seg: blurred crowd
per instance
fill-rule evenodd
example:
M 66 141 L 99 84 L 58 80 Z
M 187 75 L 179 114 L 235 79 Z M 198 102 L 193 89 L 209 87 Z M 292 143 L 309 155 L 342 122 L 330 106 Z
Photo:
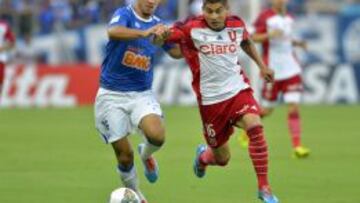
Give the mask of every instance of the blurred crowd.
M 95 24 L 106 24 L 113 14 L 116 9 L 122 6 L 131 4 L 134 0 L 0 0 L 0 19 L 6 21 L 11 27 L 12 31 L 16 34 L 17 40 L 15 53 L 17 62 L 22 63 L 31 63 L 38 62 L 47 63 L 49 59 L 46 53 L 38 50 L 39 45 L 34 44 L 40 41 L 34 42 L 35 36 L 39 37 L 62 33 L 73 30 L 81 31 L 82 29 Z M 167 21 L 173 21 L 177 19 L 177 8 L 178 0 L 162 0 L 155 14 Z M 75 56 L 75 61 L 81 61 L 86 60 L 84 56 L 85 51 L 83 47 L 79 47 L 77 53 L 80 56 Z M 72 60 L 66 59 L 70 57 L 65 57 L 64 62 Z
M 37 52 L 32 40 L 34 36 L 48 35 L 54 33 L 62 33 L 68 30 L 80 30 L 90 25 L 99 24 L 106 24 L 115 10 L 121 6 L 131 4 L 134 0 L 0 0 L 0 19 L 6 20 L 10 25 L 19 40 L 17 44 L 17 52 L 19 56 L 23 56 L 25 62 L 29 61 L 34 61 L 47 62 L 46 56 Z M 290 0 L 289 5 L 289 10 L 296 15 L 305 15 L 315 13 L 329 14 L 332 15 L 346 10 L 347 13 L 360 13 L 360 0 Z M 171 22 L 181 18 L 180 7 L 185 4 L 186 8 L 182 15 L 196 15 L 201 13 L 202 0 L 162 0 L 156 14 L 166 21 Z M 250 0 L 229 0 L 231 6 L 231 10 L 245 19 L 250 22 Z M 79 61 L 85 60 L 83 49 L 79 48 L 78 55 L 75 59 Z M 262 7 L 266 7 L 270 0 L 261 0 Z
M 57 30 L 55 29 L 66 30 L 78 29 L 90 24 L 105 23 L 119 6 L 130 4 L 132 0 L 0 0 L 0 18 L 7 20 L 19 37 L 23 37 L 29 34 L 48 34 Z M 167 0 L 162 3 L 157 12 L 157 14 L 168 20 L 173 20 L 177 18 L 176 14 L 177 0 Z
M 24 37 L 30 33 L 35 34 L 48 34 L 58 30 L 69 30 L 81 28 L 89 24 L 106 23 L 116 8 L 130 3 L 135 0 L 0 0 L 0 18 L 4 19 L 10 23 L 17 36 Z M 360 0 L 290 0 L 289 9 L 296 14 L 302 14 L 313 11 L 328 12 L 336 12 L 345 5 L 349 5 L 360 2 Z M 178 16 L 178 0 L 163 0 L 157 11 L 157 15 L 169 21 L 177 20 Z M 246 17 L 249 10 L 249 1 L 245 0 L 229 0 L 237 6 L 234 7 L 239 9 L 236 12 Z M 198 14 L 201 10 L 202 0 L 188 0 L 189 4 L 189 14 Z M 262 0 L 264 7 L 269 0 Z

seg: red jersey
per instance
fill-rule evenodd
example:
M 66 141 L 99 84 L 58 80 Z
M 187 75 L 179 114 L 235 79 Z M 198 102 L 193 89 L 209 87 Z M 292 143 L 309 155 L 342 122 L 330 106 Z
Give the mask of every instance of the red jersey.
M 208 105 L 221 102 L 233 97 L 243 90 L 251 88 L 247 79 L 242 72 L 242 68 L 239 62 L 239 56 L 241 52 L 240 42 L 248 39 L 249 35 L 244 22 L 238 16 L 228 16 L 226 20 L 226 27 L 220 31 L 215 31 L 209 28 L 203 16 L 199 16 L 186 20 L 185 22 L 177 23 L 173 26 L 168 42 L 174 42 L 179 44 L 183 54 L 192 72 L 193 78 L 192 86 L 197 96 L 200 105 Z
M 4 46 L 5 44 L 5 43 L 9 42 L 13 43 L 15 42 L 15 38 L 13 33 L 11 30 L 9 24 L 4 21 L 0 21 L 0 47 Z M 7 62 L 9 53 L 7 51 L 3 51 L 1 52 L 0 53 L 0 62 L 4 63 Z
M 255 33 L 267 33 L 272 31 L 276 29 L 280 30 L 284 33 L 281 37 L 268 40 L 262 43 L 263 49 L 263 60 L 270 68 L 274 70 L 275 74 L 275 80 L 282 80 L 290 78 L 301 73 L 301 68 L 294 55 L 293 47 L 292 43 L 294 38 L 294 18 L 288 13 L 284 15 L 278 14 L 272 9 L 266 9 L 260 14 L 254 24 L 255 28 Z

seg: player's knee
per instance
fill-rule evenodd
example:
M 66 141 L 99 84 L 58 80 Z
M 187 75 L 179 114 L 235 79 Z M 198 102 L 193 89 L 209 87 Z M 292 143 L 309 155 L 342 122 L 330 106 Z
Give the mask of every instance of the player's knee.
M 162 138 L 156 137 L 158 138 L 147 138 L 147 140 L 150 144 L 160 147 L 165 143 L 165 137 L 160 137 Z
M 129 152 L 124 152 L 116 153 L 117 158 L 120 165 L 125 166 L 129 166 L 133 164 L 134 156 L 134 152 L 132 151 L 127 151 Z
M 261 122 L 260 116 L 257 114 L 246 114 L 244 115 L 242 120 L 244 129 L 248 130 L 249 129 L 254 128 L 252 127 L 262 125 Z
M 298 116 L 299 112 L 299 109 L 297 105 L 295 104 L 291 104 L 289 105 L 288 114 L 290 115 L 294 115 Z
M 146 133 L 147 141 L 151 144 L 155 145 L 156 146 L 162 146 L 164 144 L 165 140 L 165 130 L 164 128 L 159 126 L 160 127 L 153 127 L 149 129 Z

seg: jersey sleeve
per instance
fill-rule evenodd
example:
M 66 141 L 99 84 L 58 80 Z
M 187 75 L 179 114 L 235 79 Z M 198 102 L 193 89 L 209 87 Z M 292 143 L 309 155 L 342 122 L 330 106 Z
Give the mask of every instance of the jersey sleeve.
M 180 41 L 186 37 L 185 34 L 184 27 L 184 23 L 182 22 L 176 22 L 170 30 L 170 35 L 167 40 L 166 42 L 169 43 L 180 43 Z
M 114 26 L 120 26 L 127 27 L 130 20 L 129 13 L 127 9 L 128 8 L 121 8 L 117 10 L 116 10 L 111 19 L 109 23 L 108 24 L 109 27 Z
M 255 33 L 266 33 L 267 31 L 266 21 L 265 16 L 261 14 L 261 15 L 258 16 L 258 17 L 254 23 Z
M 239 17 L 240 23 L 240 24 L 243 28 L 244 29 L 243 32 L 243 40 L 249 40 L 250 39 L 250 35 L 249 34 L 248 29 L 245 22 L 240 18 Z
M 246 27 L 244 25 L 243 39 L 244 40 L 249 40 L 250 36 L 249 38 L 249 33 Z

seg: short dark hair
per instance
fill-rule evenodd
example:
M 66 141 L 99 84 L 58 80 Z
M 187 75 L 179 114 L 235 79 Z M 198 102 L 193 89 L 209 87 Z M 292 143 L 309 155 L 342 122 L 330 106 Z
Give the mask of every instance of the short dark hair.
M 203 6 L 204 6 L 209 3 L 213 4 L 216 3 L 222 3 L 223 5 L 227 5 L 228 4 L 228 0 L 203 0 Z

